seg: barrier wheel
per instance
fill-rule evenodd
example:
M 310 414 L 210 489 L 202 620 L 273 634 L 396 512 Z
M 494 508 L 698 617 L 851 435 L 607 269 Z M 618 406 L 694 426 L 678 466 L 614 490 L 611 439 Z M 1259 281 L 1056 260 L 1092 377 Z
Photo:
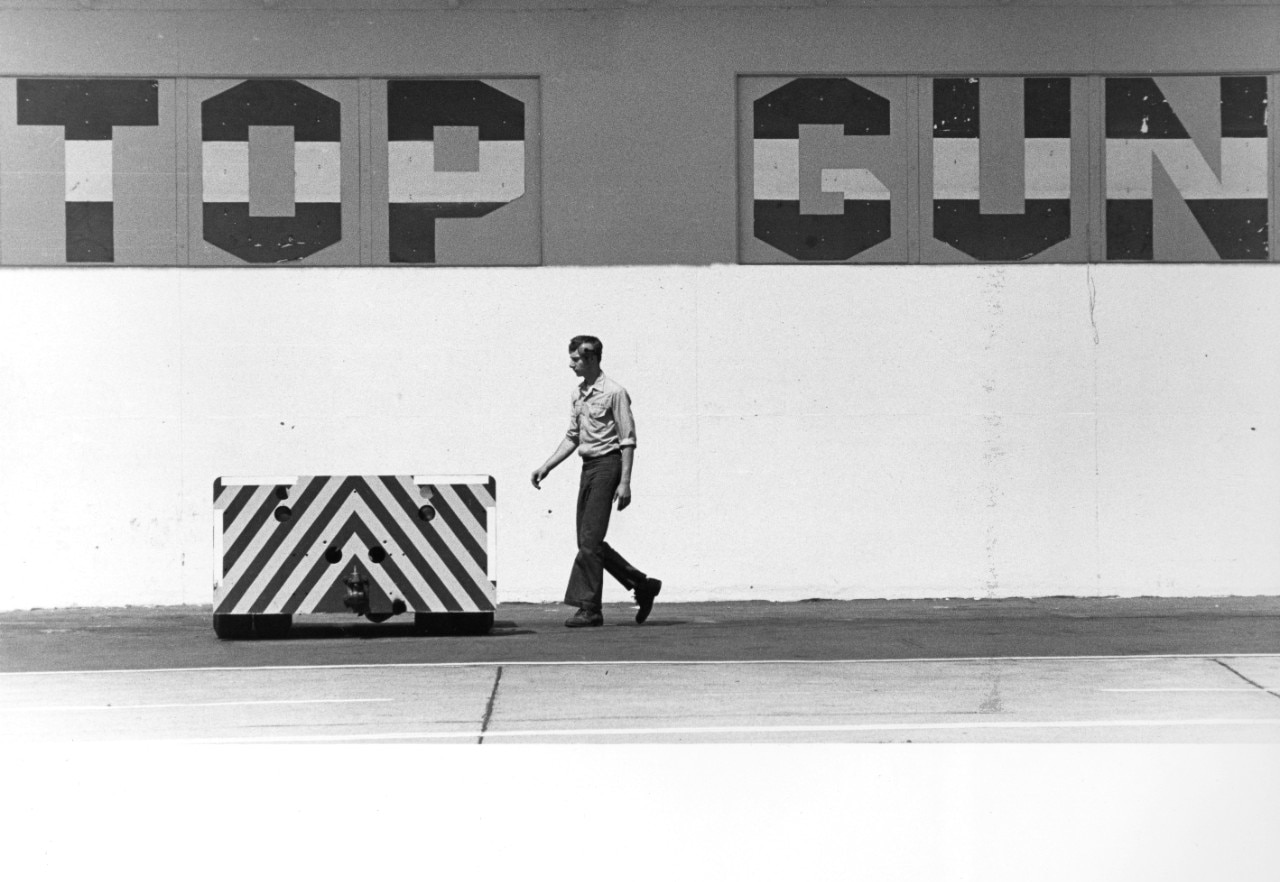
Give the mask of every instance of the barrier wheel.
M 215 613 L 213 617 L 213 627 L 217 637 L 225 640 L 246 639 L 252 636 L 253 629 L 251 616 L 238 614 L 221 614 Z
M 435 636 L 444 635 L 485 635 L 492 629 L 494 622 L 494 612 L 415 613 L 415 628 L 418 633 Z

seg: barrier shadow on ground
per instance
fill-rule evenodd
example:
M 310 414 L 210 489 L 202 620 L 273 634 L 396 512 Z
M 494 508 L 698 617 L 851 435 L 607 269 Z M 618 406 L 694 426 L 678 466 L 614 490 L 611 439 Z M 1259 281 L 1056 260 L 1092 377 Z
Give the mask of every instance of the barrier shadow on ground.
M 321 640 L 354 639 L 366 640 L 411 638 L 435 640 L 448 639 L 487 639 L 536 634 L 534 630 L 520 627 L 519 623 L 510 621 L 496 621 L 490 631 L 482 634 L 431 634 L 422 632 L 413 623 L 327 622 L 294 622 L 283 640 Z

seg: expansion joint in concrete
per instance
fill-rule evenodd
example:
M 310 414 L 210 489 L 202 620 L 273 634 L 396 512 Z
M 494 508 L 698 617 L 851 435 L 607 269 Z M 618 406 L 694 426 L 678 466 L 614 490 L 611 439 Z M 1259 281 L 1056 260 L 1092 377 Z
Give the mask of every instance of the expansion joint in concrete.
M 1273 689 L 1269 689 L 1246 676 L 1218 658 L 1211 659 L 1247 683 L 1264 692 L 1277 698 L 1280 698 L 1280 693 Z
M 487 703 L 477 743 L 482 745 L 494 708 L 499 686 L 503 671 L 503 667 L 499 665 L 496 670 L 495 679 Z

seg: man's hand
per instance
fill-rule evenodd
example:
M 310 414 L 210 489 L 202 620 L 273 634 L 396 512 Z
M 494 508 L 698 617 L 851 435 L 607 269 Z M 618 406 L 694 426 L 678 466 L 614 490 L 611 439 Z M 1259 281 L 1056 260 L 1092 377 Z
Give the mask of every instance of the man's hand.
M 630 503 L 631 499 L 631 492 L 629 487 L 629 483 L 620 483 L 614 495 L 614 499 L 617 504 L 617 509 L 620 511 L 624 510 Z
M 540 484 L 551 472 L 557 466 L 567 458 L 578 446 L 577 439 L 563 438 L 556 450 L 546 462 L 532 473 L 531 482 L 535 489 L 540 489 Z

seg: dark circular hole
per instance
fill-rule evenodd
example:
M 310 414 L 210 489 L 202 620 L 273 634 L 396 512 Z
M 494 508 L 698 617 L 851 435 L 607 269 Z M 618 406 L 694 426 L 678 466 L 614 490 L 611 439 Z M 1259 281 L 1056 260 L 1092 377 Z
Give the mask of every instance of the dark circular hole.
M 276 508 L 274 512 L 275 519 L 280 522 L 284 522 L 290 519 L 292 512 L 290 507 L 283 505 Z
M 342 551 L 335 547 L 329 547 L 324 553 L 325 560 L 331 564 L 336 564 L 342 559 Z
M 380 564 L 387 558 L 387 551 L 379 545 L 374 547 L 370 548 L 368 552 L 370 560 L 375 564 Z
M 434 519 L 436 512 L 432 506 L 428 505 L 424 505 L 419 508 L 419 515 L 421 519 L 428 522 Z

